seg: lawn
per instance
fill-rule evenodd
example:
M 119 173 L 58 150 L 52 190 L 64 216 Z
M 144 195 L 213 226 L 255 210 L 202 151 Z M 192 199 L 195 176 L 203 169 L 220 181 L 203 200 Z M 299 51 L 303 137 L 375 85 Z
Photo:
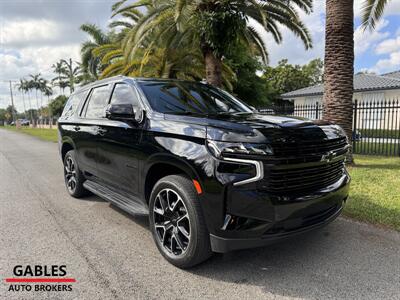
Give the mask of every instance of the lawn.
M 30 128 L 32 127 L 22 127 L 18 129 L 14 126 L 3 126 L 5 127 L 0 127 L 0 128 L 4 128 L 10 130 L 27 134 L 37 137 L 43 140 L 54 142 L 57 142 L 58 138 L 57 130 L 56 127 L 52 129 Z
M 396 158 L 355 155 L 356 167 L 350 167 L 349 171 L 352 177 L 350 197 L 345 208 L 345 215 L 363 221 L 390 227 L 400 231 L 400 158 Z

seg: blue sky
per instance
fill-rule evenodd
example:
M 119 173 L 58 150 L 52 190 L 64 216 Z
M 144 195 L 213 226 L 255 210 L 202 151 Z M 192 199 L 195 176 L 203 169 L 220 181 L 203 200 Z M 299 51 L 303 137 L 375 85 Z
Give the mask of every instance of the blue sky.
M 10 102 L 8 84 L 5 80 L 16 80 L 31 74 L 40 73 L 47 79 L 51 79 L 55 76 L 50 66 L 62 58 L 71 58 L 79 61 L 79 54 L 80 44 L 87 39 L 86 35 L 78 29 L 80 25 L 87 22 L 94 23 L 103 28 L 107 27 L 111 13 L 111 6 L 116 0 L 0 0 L 0 107 L 6 107 Z M 380 74 L 400 69 L 400 0 L 392 0 L 387 8 L 383 19 L 374 32 L 363 32 L 358 28 L 361 3 L 365 0 L 355 0 L 355 51 L 356 55 L 355 66 L 356 72 L 365 70 Z M 275 65 L 281 59 L 288 59 L 291 64 L 304 64 L 315 58 L 323 58 L 324 52 L 325 0 L 314 0 L 314 12 L 308 15 L 300 14 L 312 34 L 314 46 L 311 50 L 306 51 L 301 41 L 287 30 L 283 29 L 283 43 L 278 45 L 273 42 L 271 36 L 265 33 L 264 38 L 269 50 L 270 64 Z M 19 92 L 15 90 L 15 100 L 18 111 L 23 111 L 22 97 Z

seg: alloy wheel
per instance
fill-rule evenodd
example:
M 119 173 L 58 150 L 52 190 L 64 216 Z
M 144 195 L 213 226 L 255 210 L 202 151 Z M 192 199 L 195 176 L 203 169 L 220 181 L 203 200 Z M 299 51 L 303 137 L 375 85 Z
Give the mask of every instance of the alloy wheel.
M 153 211 L 154 223 L 156 235 L 159 242 L 162 246 L 170 255 L 179 256 L 183 254 L 188 248 L 190 240 L 190 221 L 187 209 L 183 200 L 173 189 L 162 189 L 157 195 L 155 199 Z
M 73 193 L 74 192 L 77 185 L 77 177 L 75 164 L 72 158 L 71 157 L 67 157 L 65 163 L 65 179 L 68 190 Z

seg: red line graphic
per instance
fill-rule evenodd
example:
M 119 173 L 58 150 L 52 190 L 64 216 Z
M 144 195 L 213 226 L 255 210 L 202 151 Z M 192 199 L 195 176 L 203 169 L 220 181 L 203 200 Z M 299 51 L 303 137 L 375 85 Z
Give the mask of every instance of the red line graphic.
M 6 278 L 5 281 L 11 283 L 32 283 L 37 282 L 46 283 L 61 283 L 72 282 L 76 282 L 76 279 L 72 278 Z

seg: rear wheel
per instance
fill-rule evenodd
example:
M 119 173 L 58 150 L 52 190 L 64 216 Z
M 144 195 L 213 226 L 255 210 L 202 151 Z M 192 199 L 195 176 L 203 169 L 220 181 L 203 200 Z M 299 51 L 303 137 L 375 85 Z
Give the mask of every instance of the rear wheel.
M 85 180 L 83 175 L 79 169 L 77 162 L 75 158 L 75 150 L 71 150 L 66 153 L 64 160 L 64 177 L 67 190 L 70 195 L 77 198 L 87 195 L 89 192 L 82 186 Z
M 183 268 L 187 268 L 193 266 L 202 262 L 211 256 L 211 251 L 208 231 L 205 224 L 204 219 L 197 195 L 194 189 L 192 182 L 186 177 L 179 175 L 170 175 L 159 180 L 155 185 L 151 194 L 149 211 L 150 225 L 153 237 L 160 252 L 169 262 L 178 267 Z

